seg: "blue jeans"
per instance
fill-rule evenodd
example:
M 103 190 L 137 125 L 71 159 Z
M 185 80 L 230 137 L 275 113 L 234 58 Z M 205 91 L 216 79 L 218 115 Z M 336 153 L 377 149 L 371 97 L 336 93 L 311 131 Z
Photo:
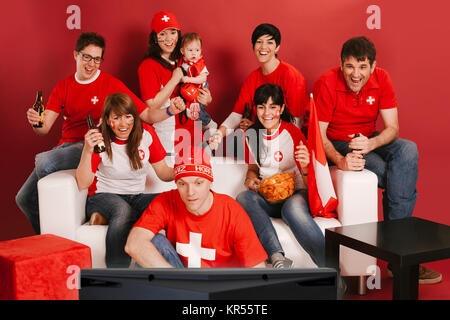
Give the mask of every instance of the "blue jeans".
M 197 120 L 201 121 L 203 126 L 207 126 L 211 120 L 211 116 L 206 112 L 206 110 L 205 106 L 200 103 L 199 104 L 200 110 L 199 115 L 199 119 Z M 209 88 L 209 86 L 208 82 L 205 82 L 203 86 L 203 88 Z
M 25 215 L 31 224 L 36 234 L 40 234 L 39 211 L 37 182 L 41 179 L 54 172 L 62 170 L 77 168 L 80 160 L 84 142 L 78 142 L 76 143 L 64 143 L 48 151 L 37 154 L 35 158 L 35 168 L 17 194 L 15 199 L 18 206 Z
M 418 151 L 417 146 L 413 141 L 397 138 L 390 143 L 380 147 L 365 155 L 364 158 L 366 161 L 365 168 L 375 173 L 378 178 L 378 187 L 383 189 L 383 202 L 382 200 L 384 220 L 389 220 L 406 218 L 412 216 L 417 197 L 416 185 L 418 177 Z M 337 151 L 344 155 L 351 151 L 348 147 L 349 141 L 332 141 L 333 144 Z M 377 134 L 376 132 L 372 137 Z
M 151 242 L 154 245 L 169 264 L 176 268 L 185 268 L 185 267 L 180 258 L 178 254 L 173 246 L 170 242 L 165 236 L 158 233 L 153 238 Z
M 131 259 L 124 250 L 128 235 L 131 229 L 151 202 L 158 194 L 138 194 L 122 195 L 110 193 L 98 193 L 88 197 L 86 203 L 86 217 L 88 221 L 93 213 L 97 212 L 109 220 L 108 230 L 106 236 L 106 263 L 107 267 L 116 268 L 128 267 L 130 263 Z
M 276 253 L 284 253 L 273 225 L 269 217 L 280 218 L 289 226 L 297 240 L 300 244 L 311 257 L 315 264 L 319 267 L 325 266 L 325 239 L 321 230 L 314 220 L 310 213 L 309 206 L 307 200 L 307 190 L 296 191 L 292 196 L 280 203 L 274 204 L 265 200 L 263 196 L 256 192 L 249 190 L 240 193 L 236 198 L 249 216 L 255 229 L 257 235 L 261 243 L 269 257 Z

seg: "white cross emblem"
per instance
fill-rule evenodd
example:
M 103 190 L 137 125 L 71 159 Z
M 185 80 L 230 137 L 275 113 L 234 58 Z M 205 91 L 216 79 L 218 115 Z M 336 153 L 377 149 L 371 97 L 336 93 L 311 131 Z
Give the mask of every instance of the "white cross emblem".
M 94 105 L 99 101 L 97 97 L 98 96 L 94 96 L 91 100 Z
M 188 258 L 188 268 L 201 268 L 201 259 L 213 261 L 215 260 L 215 254 L 216 250 L 212 249 L 202 248 L 201 245 L 202 234 L 198 233 L 190 232 L 189 235 L 189 244 L 180 243 L 176 242 L 176 249 L 177 253 L 183 256 Z
M 166 15 L 164 15 L 164 17 L 160 19 L 166 22 L 167 24 L 168 20 L 171 20 L 169 19 L 171 18 Z
M 367 100 L 365 101 L 368 102 L 371 106 L 375 100 L 372 96 L 369 96 Z
M 281 162 L 282 158 L 283 160 L 283 155 L 281 151 L 277 151 L 274 155 L 274 157 L 277 162 Z

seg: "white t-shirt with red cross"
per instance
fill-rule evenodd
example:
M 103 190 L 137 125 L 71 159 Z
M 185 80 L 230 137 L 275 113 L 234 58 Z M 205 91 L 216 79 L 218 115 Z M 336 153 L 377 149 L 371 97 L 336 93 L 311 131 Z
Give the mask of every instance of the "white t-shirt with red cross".
M 227 195 L 212 192 L 214 197 L 211 209 L 203 215 L 197 216 L 187 211 L 186 207 L 177 189 L 159 194 L 144 212 L 134 227 L 140 227 L 151 231 L 155 234 L 164 229 L 168 239 L 174 247 L 186 267 L 236 268 L 241 267 L 253 267 L 266 260 L 267 256 L 257 236 L 250 219 L 242 207 L 232 198 Z
M 88 128 L 86 117 L 90 114 L 94 118 L 95 123 L 99 123 L 103 109 L 104 101 L 109 94 L 119 92 L 128 94 L 133 99 L 139 114 L 148 107 L 118 79 L 108 74 L 98 70 L 96 74 L 92 79 L 85 81 L 78 80 L 75 74 L 63 80 L 59 81 L 53 90 L 46 105 L 46 109 L 59 113 L 63 112 L 64 121 L 62 127 L 62 136 L 58 144 L 69 142 L 74 142 L 83 141 Z
M 307 188 L 302 178 L 300 165 L 295 159 L 295 151 L 301 140 L 305 146 L 307 144 L 306 140 L 300 129 L 291 123 L 281 121 L 279 126 L 275 132 L 270 135 L 263 133 L 259 143 L 259 150 L 260 160 L 259 164 L 260 168 L 259 172 L 262 179 L 269 178 L 278 173 L 295 173 L 295 190 Z M 250 163 L 256 163 L 256 151 L 255 153 L 256 144 L 255 135 L 251 135 L 248 130 L 246 134 L 249 138 L 245 144 L 245 152 L 248 157 L 247 160 Z M 266 129 L 261 129 L 265 131 Z
M 118 139 L 111 142 L 112 160 L 108 157 L 106 151 L 99 154 L 93 153 L 91 159 L 92 172 L 96 174 L 93 182 L 89 188 L 89 195 L 97 193 L 132 194 L 144 193 L 148 163 L 155 163 L 165 159 L 166 153 L 159 140 L 153 128 L 149 125 L 143 124 L 144 128 L 142 138 L 138 149 L 140 158 L 143 165 L 141 169 L 135 170 L 132 168 L 126 151 L 127 141 Z

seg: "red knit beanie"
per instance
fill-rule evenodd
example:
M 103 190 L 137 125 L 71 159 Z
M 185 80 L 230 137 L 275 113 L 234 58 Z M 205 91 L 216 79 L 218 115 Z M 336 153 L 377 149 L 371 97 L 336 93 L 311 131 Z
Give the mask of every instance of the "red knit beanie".
M 175 182 L 179 179 L 184 177 L 193 176 L 197 176 L 205 178 L 212 182 L 213 180 L 212 168 L 210 162 L 210 158 L 208 154 L 200 147 L 195 146 L 183 151 L 183 155 L 181 157 L 177 157 L 174 167 L 175 177 Z

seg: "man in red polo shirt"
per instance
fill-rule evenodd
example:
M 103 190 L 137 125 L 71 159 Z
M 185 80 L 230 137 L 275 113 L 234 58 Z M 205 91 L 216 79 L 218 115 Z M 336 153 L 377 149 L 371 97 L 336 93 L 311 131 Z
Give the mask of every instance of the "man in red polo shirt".
M 265 267 L 266 254 L 257 236 L 250 219 L 244 210 L 237 201 L 226 195 L 213 192 L 210 188 L 213 178 L 209 157 L 200 147 L 194 147 L 185 151 L 181 160 L 177 159 L 174 167 L 175 179 L 177 189 L 162 193 L 154 199 L 130 232 L 125 250 L 141 267 L 174 267 L 178 268 L 187 267 L 211 267 L 215 268 L 224 267 L 234 268 L 243 267 Z M 160 230 L 165 230 L 166 237 L 159 234 Z
M 322 137 L 327 157 L 340 169 L 357 171 L 365 168 L 377 174 L 379 187 L 383 189 L 383 211 L 385 220 L 406 218 L 412 215 L 417 196 L 416 185 L 418 174 L 418 151 L 415 143 L 398 137 L 399 127 L 396 97 L 390 77 L 386 71 L 376 66 L 376 50 L 373 43 L 365 37 L 354 37 L 344 43 L 341 52 L 341 66 L 332 69 L 323 74 L 316 83 L 313 90 Z M 441 274 L 420 266 L 419 283 L 438 283 L 442 278 Z M 384 127 L 380 132 L 376 131 L 376 121 L 379 113 L 384 123 Z

